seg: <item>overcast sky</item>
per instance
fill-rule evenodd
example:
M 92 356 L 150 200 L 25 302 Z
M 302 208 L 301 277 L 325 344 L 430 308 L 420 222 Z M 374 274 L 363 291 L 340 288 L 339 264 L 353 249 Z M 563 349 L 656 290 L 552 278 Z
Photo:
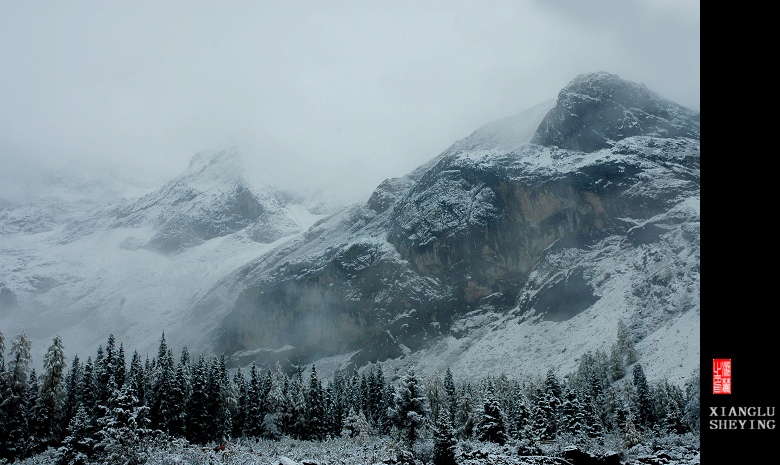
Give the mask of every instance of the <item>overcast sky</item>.
M 604 70 L 645 85 L 662 96 L 695 110 L 700 110 L 700 9 L 699 0 L 561 0 L 459 1 L 455 0 L 249 1 L 40 1 L 3 0 L 0 7 L 0 169 L 6 172 L 60 164 L 118 169 L 127 176 L 162 183 L 185 169 L 194 152 L 237 146 L 253 166 L 262 166 L 266 181 L 287 188 L 332 184 L 368 195 L 382 179 L 405 174 L 487 122 L 518 113 L 535 104 L 553 98 L 578 73 Z

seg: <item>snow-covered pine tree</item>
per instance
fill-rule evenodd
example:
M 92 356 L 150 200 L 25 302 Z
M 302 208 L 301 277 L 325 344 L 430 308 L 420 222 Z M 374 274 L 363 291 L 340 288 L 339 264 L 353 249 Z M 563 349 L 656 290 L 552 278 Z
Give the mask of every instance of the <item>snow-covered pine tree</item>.
M 651 428 L 655 422 L 654 409 L 655 411 L 655 402 L 653 398 L 653 394 L 645 376 L 641 363 L 635 363 L 633 370 L 633 384 L 636 390 L 636 396 L 634 404 L 634 411 L 636 415 L 636 423 L 642 429 Z
M 450 416 L 450 420 L 451 424 L 454 424 L 455 414 L 457 410 L 457 406 L 456 389 L 453 374 L 448 366 L 444 376 L 444 387 L 448 397 L 448 409 Z
M 248 390 L 246 379 L 240 367 L 239 367 L 234 374 L 232 382 L 236 392 L 237 400 L 235 411 L 232 415 L 232 428 L 231 437 L 242 437 L 246 436 L 245 429 L 247 408 Z
M 208 406 L 209 395 L 208 394 L 208 368 L 204 356 L 200 355 L 193 371 L 192 382 L 192 395 L 188 405 L 186 429 L 186 438 L 191 442 L 199 444 L 204 444 L 211 438 L 209 430 L 212 426 L 209 415 Z
M 10 356 L 5 374 L 5 391 L 2 397 L 2 411 L 4 419 L 4 428 L 5 434 L 0 435 L 0 457 L 12 461 L 16 458 L 21 458 L 27 449 L 26 445 L 30 434 L 28 427 L 28 412 L 25 403 L 28 393 L 32 362 L 31 349 L 31 342 L 24 331 L 11 341 Z
M 369 401 L 370 421 L 375 429 L 382 434 L 386 434 L 389 430 L 389 421 L 387 417 L 387 408 L 390 402 L 390 398 L 388 395 L 388 387 L 386 384 L 383 371 L 381 365 L 377 365 L 371 372 L 369 379 Z
M 528 401 L 522 387 L 519 383 L 515 383 L 509 409 L 507 413 L 507 429 L 508 435 L 515 437 L 517 439 L 522 439 L 529 435 L 530 423 L 529 425 L 530 412 L 528 406 Z
M 306 390 L 303 385 L 302 376 L 301 372 L 296 372 L 290 380 L 288 386 L 289 398 L 292 400 L 290 404 L 292 408 L 289 412 L 289 421 L 285 433 L 297 439 L 304 439 L 308 438 L 307 425 L 308 419 L 306 413 L 307 402 L 306 397 Z
M 454 431 L 450 419 L 450 414 L 447 408 L 439 411 L 439 415 L 436 420 L 434 430 L 434 442 L 433 465 L 457 465 L 455 458 L 455 451 L 457 444 Z
M 63 343 L 58 333 L 54 338 L 44 357 L 43 371 L 41 375 L 40 388 L 36 409 L 37 417 L 37 434 L 42 447 L 53 446 L 60 441 L 65 394 L 65 377 L 66 361 Z
M 221 381 L 223 385 L 223 396 L 224 408 L 223 413 L 224 417 L 223 421 L 224 423 L 223 427 L 222 438 L 226 439 L 230 438 L 233 430 L 234 415 L 238 412 L 239 398 L 239 393 L 237 388 L 229 374 L 227 369 L 225 356 L 223 354 L 220 358 L 220 365 Z
M 264 413 L 262 410 L 261 395 L 261 381 L 259 371 L 257 365 L 253 362 L 250 368 L 249 375 L 249 379 L 247 389 L 246 412 L 244 422 L 244 430 L 246 435 L 252 437 L 260 437 L 262 432 L 262 424 Z
M 342 430 L 340 434 L 342 437 L 357 438 L 359 443 L 362 444 L 366 443 L 371 434 L 372 429 L 362 410 L 357 410 L 354 408 L 350 408 L 349 413 L 344 421 Z
M 38 402 L 40 387 L 34 367 L 29 375 L 29 386 L 24 395 L 23 401 L 24 409 L 27 413 L 27 438 L 25 442 L 25 446 L 23 456 L 30 456 L 36 454 L 41 451 L 40 446 L 39 426 L 38 421 L 40 417 L 38 410 Z
M 622 319 L 619 319 L 617 325 L 617 344 L 624 358 L 625 366 L 628 366 L 634 363 L 638 360 L 638 355 L 629 330 L 625 323 Z
M 555 439 L 558 431 L 558 406 L 559 402 L 551 392 L 538 388 L 532 412 L 532 426 L 534 433 L 536 439 L 546 441 Z
M 493 385 L 489 382 L 484 397 L 482 414 L 476 426 L 477 438 L 482 441 L 491 442 L 502 445 L 506 442 L 507 438 L 504 420 L 504 415 L 496 398 Z
M 349 408 L 347 389 L 347 382 L 342 372 L 338 371 L 334 373 L 333 378 L 329 384 L 327 389 L 330 394 L 330 399 L 329 408 L 327 414 L 329 427 L 328 431 L 330 435 L 334 437 L 340 435 L 343 423 L 348 414 Z
M 388 415 L 394 426 L 397 427 L 402 439 L 405 441 L 410 450 L 418 437 L 420 428 L 424 425 L 426 417 L 428 413 L 427 399 L 413 368 L 409 367 L 406 374 L 402 378 L 395 391 L 393 406 L 388 409 Z
M 56 455 L 56 465 L 87 465 L 91 462 L 95 441 L 92 437 L 92 432 L 94 428 L 91 422 L 90 414 L 86 410 L 84 405 L 79 405 L 77 409 L 76 413 L 66 429 L 67 433 L 62 445 L 58 449 Z
M 700 369 L 696 368 L 685 384 L 685 400 L 684 417 L 689 429 L 697 433 L 700 429 L 701 413 L 700 384 Z
M 112 409 L 104 408 L 104 414 L 98 421 L 98 440 L 94 446 L 95 455 L 102 463 L 117 464 L 140 464 L 145 463 L 148 453 L 142 443 L 152 432 L 149 428 L 150 421 L 148 417 L 149 408 L 141 403 L 132 388 L 131 383 L 126 383 L 123 388 L 113 391 L 112 396 L 105 404 L 112 405 Z
M 179 363 L 176 368 L 176 373 L 171 388 L 170 414 L 171 418 L 167 423 L 169 433 L 175 437 L 184 437 L 185 435 L 187 420 L 187 409 L 191 390 L 190 381 L 188 374 L 189 370 L 185 365 Z
M 306 409 L 307 425 L 306 429 L 307 437 L 314 440 L 321 440 L 325 438 L 324 412 L 324 394 L 322 386 L 317 374 L 315 365 L 312 365 L 309 384 L 306 397 L 307 404 Z
M 475 415 L 478 408 L 478 404 L 476 400 L 476 394 L 471 384 L 466 381 L 459 390 L 459 395 L 456 395 L 457 401 L 457 409 L 454 416 L 455 420 L 454 427 L 458 437 L 462 439 L 468 439 L 473 437 L 476 423 Z
M 125 351 L 122 343 L 120 341 L 120 344 L 115 360 L 113 375 L 113 383 L 116 387 L 117 390 L 122 388 L 127 377 L 126 361 L 125 357 Z
M 93 426 L 98 414 L 97 405 L 97 395 L 95 387 L 95 382 L 94 365 L 91 356 L 88 356 L 87 360 L 84 365 L 83 374 L 79 389 L 83 404 L 86 412 L 89 416 L 91 425 Z
M 585 429 L 588 437 L 602 443 L 604 439 L 604 426 L 601 419 L 597 413 L 594 401 L 588 389 L 582 393 L 582 412 Z
M 207 388 L 207 408 L 210 424 L 208 439 L 213 440 L 223 440 L 227 438 L 232 428 L 232 420 L 230 416 L 229 404 L 231 401 L 229 398 L 229 380 L 226 368 L 224 357 L 212 357 L 210 365 Z
M 151 402 L 149 403 L 150 411 L 149 415 L 152 429 L 158 429 L 166 433 L 170 434 L 171 431 L 170 424 L 175 415 L 176 406 L 173 405 L 173 394 L 176 372 L 172 353 L 167 346 L 163 330 L 161 337 L 156 360 L 156 365 L 152 377 L 151 393 L 150 394 Z
M 561 432 L 564 432 L 574 437 L 583 438 L 588 437 L 589 427 L 585 418 L 585 410 L 576 389 L 571 387 L 567 387 L 564 392 L 564 398 L 561 409 L 561 417 L 560 426 Z
M 146 390 L 146 375 L 144 366 L 137 351 L 134 351 L 131 361 L 130 367 L 126 377 L 126 382 L 132 384 L 132 388 L 141 402 L 145 404 L 147 399 Z
M 0 331 L 0 375 L 5 372 L 5 361 L 4 357 L 5 349 L 5 336 L 1 329 Z
M 621 346 L 616 342 L 611 345 L 609 361 L 609 372 L 611 381 L 616 381 L 621 379 L 626 375 L 625 368 L 626 368 L 625 359 Z
M 63 440 L 70 422 L 75 416 L 78 409 L 82 402 L 82 397 L 79 388 L 82 381 L 83 371 L 78 355 L 74 355 L 72 363 L 65 380 L 65 387 L 66 391 L 60 428 L 62 435 L 58 440 Z
M 427 379 L 425 385 L 425 391 L 428 402 L 430 419 L 431 423 L 435 422 L 439 415 L 440 410 L 448 410 L 449 400 L 444 384 L 444 380 L 437 370 Z
M 655 403 L 654 417 L 656 418 L 658 425 L 664 433 L 682 434 L 687 431 L 687 427 L 684 417 L 685 402 L 683 390 L 678 386 L 669 382 L 665 377 L 654 385 L 653 390 L 653 396 Z
M 292 400 L 289 395 L 289 378 L 284 372 L 279 363 L 277 362 L 271 377 L 271 382 L 268 396 L 268 410 L 265 415 L 272 414 L 268 421 L 273 420 L 278 431 L 283 434 L 288 431 L 291 420 L 291 413 L 293 410 Z M 264 415 L 263 425 L 270 426 Z M 265 437 L 266 432 L 262 433 Z
M 632 414 L 629 414 L 626 419 L 624 428 L 623 429 L 623 440 L 624 444 L 628 449 L 642 442 L 642 437 L 641 433 L 635 424 L 634 419 Z

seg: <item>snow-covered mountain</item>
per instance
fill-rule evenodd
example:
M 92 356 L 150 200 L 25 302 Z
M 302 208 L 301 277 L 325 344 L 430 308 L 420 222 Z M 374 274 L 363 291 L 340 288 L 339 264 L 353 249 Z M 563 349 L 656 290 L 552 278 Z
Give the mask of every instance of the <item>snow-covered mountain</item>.
M 258 363 L 315 364 L 323 377 L 336 369 L 382 362 L 389 376 L 414 363 L 422 375 L 449 368 L 460 377 L 481 378 L 487 370 L 517 375 L 545 373 L 550 367 L 564 374 L 574 370 L 587 351 L 609 351 L 621 319 L 628 325 L 649 379 L 685 380 L 699 364 L 700 158 L 699 114 L 660 97 L 644 87 L 605 72 L 577 76 L 557 97 L 519 114 L 484 126 L 404 177 L 384 180 L 364 204 L 352 205 L 328 216 L 312 214 L 272 189 L 247 182 L 241 175 L 240 158 L 234 151 L 197 154 L 183 175 L 138 200 L 91 207 L 60 218 L 43 207 L 9 206 L 0 211 L 0 326 L 6 334 L 26 329 L 44 348 L 56 330 L 80 353 L 89 353 L 111 333 L 130 347 L 153 354 L 163 328 L 170 346 L 188 345 L 190 352 L 225 353 L 235 367 Z
M 56 331 L 62 335 L 70 354 L 92 353 L 110 333 L 141 353 L 154 351 L 163 330 L 168 331 L 170 340 L 177 341 L 187 333 L 183 318 L 202 289 L 208 288 L 235 268 L 305 230 L 323 215 L 313 214 L 269 187 L 249 182 L 243 177 L 243 163 L 237 149 L 196 154 L 185 172 L 163 186 L 139 198 L 129 199 L 109 194 L 106 189 L 85 188 L 89 182 L 74 182 L 69 175 L 53 179 L 46 193 L 26 203 L 10 202 L 0 212 L 0 326 L 7 335 L 25 331 L 33 338 L 35 352 L 41 355 Z
M 195 314 L 226 313 L 226 317 L 207 338 L 216 341 L 215 351 L 232 354 L 237 365 L 259 362 L 317 363 L 320 371 L 379 362 L 400 371 L 413 362 L 422 373 L 449 368 L 463 376 L 479 376 L 487 369 L 537 375 L 552 367 L 564 374 L 576 368 L 585 352 L 601 350 L 608 354 L 621 319 L 628 324 L 650 377 L 683 381 L 699 363 L 699 283 L 699 115 L 607 72 L 579 76 L 559 94 L 557 101 L 543 104 L 515 117 L 488 124 L 404 178 L 383 181 L 365 205 L 354 206 L 318 224 L 298 238 L 244 266 L 226 278 L 196 304 Z

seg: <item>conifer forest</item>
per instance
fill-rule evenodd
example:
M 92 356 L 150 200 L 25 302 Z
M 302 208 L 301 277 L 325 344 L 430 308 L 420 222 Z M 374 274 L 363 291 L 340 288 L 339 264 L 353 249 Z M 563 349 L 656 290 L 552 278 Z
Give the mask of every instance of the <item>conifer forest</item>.
M 573 373 L 559 374 L 550 368 L 544 376 L 515 377 L 502 373 L 486 373 L 480 380 L 461 380 L 449 370 L 422 379 L 412 367 L 395 381 L 387 379 L 381 364 L 334 373 L 328 380 L 320 377 L 314 364 L 285 370 L 279 365 L 229 369 L 224 356 L 191 355 L 186 347 L 177 355 L 168 346 L 163 332 L 156 355 L 129 354 L 113 335 L 90 356 L 66 358 L 63 340 L 57 335 L 46 352 L 39 372 L 31 359 L 31 342 L 24 332 L 9 340 L 0 334 L 0 463 L 112 464 L 171 463 L 376 464 L 577 463 L 573 460 L 555 462 L 574 450 L 595 457 L 612 457 L 615 463 L 625 463 L 663 447 L 682 446 L 691 462 L 680 459 L 677 463 L 697 463 L 700 416 L 699 373 L 694 373 L 682 387 L 665 380 L 649 383 L 622 323 L 610 353 L 587 352 Z

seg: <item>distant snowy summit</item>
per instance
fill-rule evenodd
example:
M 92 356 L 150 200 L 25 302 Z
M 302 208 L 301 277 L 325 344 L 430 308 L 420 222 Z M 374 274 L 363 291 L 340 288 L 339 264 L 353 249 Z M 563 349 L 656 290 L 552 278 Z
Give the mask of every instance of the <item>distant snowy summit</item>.
M 281 238 L 301 231 L 303 227 L 289 209 L 286 201 L 281 193 L 267 186 L 249 183 L 243 176 L 244 168 L 241 155 L 236 148 L 217 152 L 198 152 L 192 159 L 187 169 L 182 174 L 159 189 L 117 212 L 112 227 L 151 225 L 157 231 L 144 247 L 164 253 L 175 253 L 217 237 L 221 237 L 244 230 L 248 238 L 261 243 L 270 243 Z
M 664 99 L 649 90 L 645 85 L 623 80 L 616 75 L 604 72 L 580 74 L 560 91 L 556 105 L 547 115 L 539 126 L 531 142 L 536 144 L 586 152 L 590 152 L 611 147 L 618 141 L 633 136 L 648 136 L 666 138 L 682 137 L 698 139 L 700 135 L 699 113 Z

